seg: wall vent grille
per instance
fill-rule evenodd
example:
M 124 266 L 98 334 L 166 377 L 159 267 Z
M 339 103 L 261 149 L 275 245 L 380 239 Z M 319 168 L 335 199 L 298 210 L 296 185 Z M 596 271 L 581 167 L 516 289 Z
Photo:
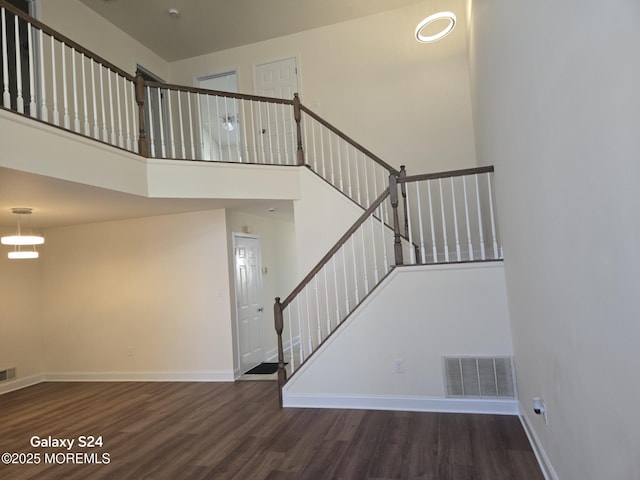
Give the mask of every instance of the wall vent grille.
M 516 393 L 513 360 L 511 356 L 493 357 L 459 357 L 445 356 L 443 359 L 447 397 L 503 398 L 516 399 Z
M 13 368 L 6 369 L 4 370 L 0 370 L 0 382 L 8 381 L 12 380 L 16 378 L 16 369 L 15 367 Z

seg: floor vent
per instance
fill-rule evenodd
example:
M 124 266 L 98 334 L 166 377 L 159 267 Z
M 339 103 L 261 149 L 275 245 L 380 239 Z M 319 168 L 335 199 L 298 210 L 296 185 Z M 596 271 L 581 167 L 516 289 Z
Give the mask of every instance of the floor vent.
M 447 397 L 506 398 L 512 399 L 516 398 L 514 371 L 512 357 L 508 356 L 500 357 L 453 357 L 445 356 L 443 359 Z
M 2 382 L 12 380 L 16 378 L 16 368 L 8 368 L 10 369 L 0 370 L 0 382 Z

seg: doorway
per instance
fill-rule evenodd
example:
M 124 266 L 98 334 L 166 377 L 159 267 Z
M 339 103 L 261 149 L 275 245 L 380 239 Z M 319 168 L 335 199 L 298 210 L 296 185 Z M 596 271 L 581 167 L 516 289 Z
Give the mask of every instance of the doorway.
M 236 320 L 238 347 L 238 360 L 240 372 L 244 373 L 263 362 L 265 358 L 264 345 L 262 291 L 262 278 L 260 244 L 260 238 L 254 235 L 234 233 L 233 238 L 236 308 Z
M 225 97 L 202 95 L 200 99 L 201 123 L 201 133 L 203 141 L 203 160 L 238 162 L 242 162 L 241 128 L 242 124 L 240 116 L 240 101 L 236 99 Z M 234 93 L 238 93 L 238 80 L 236 70 L 227 72 L 197 77 L 196 81 L 198 88 Z

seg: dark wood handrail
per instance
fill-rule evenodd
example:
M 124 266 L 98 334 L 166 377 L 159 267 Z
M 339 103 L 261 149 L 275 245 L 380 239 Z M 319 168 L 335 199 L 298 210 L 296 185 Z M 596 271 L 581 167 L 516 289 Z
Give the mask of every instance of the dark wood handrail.
M 15 15 L 21 18 L 59 41 L 101 64 L 105 67 L 113 71 L 131 81 L 135 81 L 135 76 L 123 70 L 91 51 L 34 18 L 11 5 L 4 0 L 0 0 L 0 6 Z
M 342 132 L 316 114 L 308 108 L 301 104 L 299 109 L 304 112 L 316 121 L 337 135 L 351 145 L 365 154 L 377 163 L 386 169 L 391 173 L 398 175 L 399 171 L 385 162 L 377 156 Z
M 397 180 L 397 184 L 412 182 L 429 180 L 470 175 L 494 172 L 494 166 L 486 166 L 484 167 L 480 167 L 465 169 L 448 171 L 433 173 L 399 177 Z
M 213 95 L 237 99 L 244 100 L 249 100 L 270 103 L 290 105 L 294 105 L 294 99 L 283 99 L 279 98 L 245 94 L 205 89 L 174 84 L 145 81 L 145 86 L 153 88 L 157 88 L 196 93 L 207 95 Z
M 281 304 L 282 309 L 286 308 L 320 270 L 346 242 L 353 234 L 372 214 L 376 209 L 389 195 L 389 190 L 387 189 L 373 202 L 347 231 L 328 252 L 304 278 L 285 299 Z

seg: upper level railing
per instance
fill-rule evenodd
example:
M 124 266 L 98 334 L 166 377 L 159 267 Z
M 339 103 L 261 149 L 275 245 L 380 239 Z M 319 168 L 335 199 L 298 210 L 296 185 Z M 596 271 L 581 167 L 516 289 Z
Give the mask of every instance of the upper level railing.
M 306 166 L 365 209 L 387 188 L 388 176 L 399 172 L 300 103 L 297 94 L 290 100 L 210 90 L 145 81 L 142 75 L 131 75 L 4 1 L 0 0 L 1 30 L 2 107 L 70 131 L 147 157 L 182 160 Z

